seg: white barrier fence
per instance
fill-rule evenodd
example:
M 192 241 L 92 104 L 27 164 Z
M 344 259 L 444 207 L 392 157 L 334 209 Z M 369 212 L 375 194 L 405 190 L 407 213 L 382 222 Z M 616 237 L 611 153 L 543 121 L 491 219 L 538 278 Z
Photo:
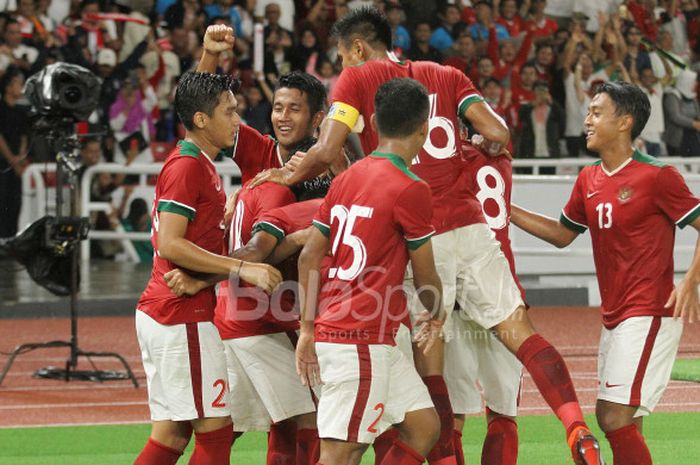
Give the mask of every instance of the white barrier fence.
M 571 176 L 514 175 L 513 202 L 521 206 L 556 218 L 569 197 L 578 167 L 590 164 L 592 159 L 571 159 L 526 159 L 514 160 L 513 167 L 529 167 L 537 174 L 541 167 L 556 167 L 557 172 L 572 172 Z M 589 234 L 585 234 L 566 249 L 559 250 L 512 227 L 511 236 L 514 250 L 517 256 L 519 273 L 527 275 L 573 275 L 594 273 Z M 82 177 L 80 192 L 80 206 L 83 217 L 99 211 L 109 213 L 119 201 L 117 191 L 112 202 L 90 202 L 90 186 L 93 179 L 98 173 L 127 174 L 139 175 L 139 181 L 132 196 L 144 198 L 149 206 L 152 202 L 154 186 L 147 184 L 148 177 L 159 173 L 162 165 L 154 163 L 125 166 L 117 164 L 98 164 L 87 169 Z M 55 189 L 45 187 L 43 173 L 55 171 L 55 164 L 43 165 L 31 165 L 23 175 L 23 206 L 20 227 L 24 227 L 45 214 L 52 214 L 54 205 Z M 88 260 L 90 256 L 90 240 L 119 240 L 129 260 L 139 261 L 131 240 L 151 240 L 148 232 L 128 232 L 120 229 L 113 231 L 91 230 L 87 241 L 82 242 L 82 258 Z M 677 243 L 675 254 L 677 270 L 686 270 L 690 263 L 697 235 L 687 229 L 677 233 Z M 662 158 L 664 162 L 676 165 L 684 175 L 692 191 L 700 196 L 700 175 L 688 173 L 699 171 L 700 159 Z M 225 191 L 229 193 L 240 173 L 238 167 L 233 162 L 220 162 L 217 169 L 223 178 Z

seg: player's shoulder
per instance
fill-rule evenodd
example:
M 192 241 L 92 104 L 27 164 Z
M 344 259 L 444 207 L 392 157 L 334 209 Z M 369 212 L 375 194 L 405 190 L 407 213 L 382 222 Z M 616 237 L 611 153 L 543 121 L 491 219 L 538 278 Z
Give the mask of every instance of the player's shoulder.
M 165 161 L 161 173 L 164 173 L 173 170 L 180 170 L 187 171 L 200 164 L 200 158 L 207 156 L 193 143 L 186 140 L 180 140 Z
M 643 166 L 650 168 L 660 169 L 672 166 L 661 160 L 650 155 L 644 153 L 636 149 L 633 154 L 632 159 L 637 162 Z

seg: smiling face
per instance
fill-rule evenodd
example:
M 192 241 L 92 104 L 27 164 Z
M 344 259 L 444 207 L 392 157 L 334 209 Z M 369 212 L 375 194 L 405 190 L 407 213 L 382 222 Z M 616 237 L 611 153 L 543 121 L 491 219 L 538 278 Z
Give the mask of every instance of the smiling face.
M 614 103 L 607 93 L 598 93 L 592 100 L 589 106 L 588 113 L 585 119 L 584 124 L 586 131 L 587 148 L 592 151 L 597 152 L 603 148 L 612 145 L 620 135 L 624 120 L 632 117 L 629 115 L 617 115 Z
M 272 124 L 275 136 L 283 148 L 290 149 L 295 146 L 306 137 L 313 135 L 313 130 L 312 117 L 307 99 L 304 93 L 295 88 L 280 88 L 275 92 L 271 117 Z
M 235 137 L 240 124 L 240 117 L 236 111 L 237 107 L 237 102 L 232 91 L 221 92 L 217 105 L 211 116 L 207 115 L 202 112 L 196 112 L 194 119 L 198 127 L 200 122 L 204 122 L 202 129 L 209 141 L 215 146 L 221 149 L 233 146 Z

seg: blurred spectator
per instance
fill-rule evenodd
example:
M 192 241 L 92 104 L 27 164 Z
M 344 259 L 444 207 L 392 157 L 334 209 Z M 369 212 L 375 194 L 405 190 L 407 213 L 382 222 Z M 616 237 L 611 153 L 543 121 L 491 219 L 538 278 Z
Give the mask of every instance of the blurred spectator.
M 27 76 L 39 53 L 37 49 L 22 43 L 22 33 L 20 24 L 16 20 L 11 18 L 5 23 L 4 42 L 0 47 L 0 73 L 9 67 L 8 66 L 12 65 L 21 69 Z
M 511 90 L 511 107 L 508 112 L 508 116 L 507 120 L 512 128 L 518 127 L 518 114 L 521 106 L 534 100 L 534 84 L 537 80 L 537 73 L 534 65 L 527 63 L 521 67 L 517 81 L 512 83 Z
M 242 19 L 240 13 L 233 5 L 233 0 L 216 0 L 212 3 L 205 6 L 204 10 L 210 20 L 219 17 L 227 17 L 230 21 L 230 25 L 234 28 L 235 34 L 238 38 L 243 35 L 242 26 Z
M 494 111 L 498 115 L 505 119 L 507 113 L 507 109 L 510 105 L 511 95 L 510 89 L 504 90 L 499 80 L 492 78 L 487 78 L 483 84 L 482 94 L 486 102 Z
M 136 149 L 136 158 L 145 162 L 153 161 L 149 146 L 150 141 L 155 135 L 155 126 L 151 113 L 158 103 L 155 93 L 147 78 L 143 66 L 135 69 L 129 78 L 123 83 L 116 100 L 110 109 L 110 125 L 114 133 L 117 143 L 115 147 L 114 161 L 120 163 L 133 161 L 126 157 Z
M 338 79 L 338 76 L 332 63 L 325 56 L 321 56 L 320 59 L 317 59 L 318 55 L 312 55 L 312 56 L 308 63 L 305 71 L 318 79 L 325 87 L 327 96 L 331 96 L 333 88 Z
M 541 42 L 536 47 L 535 57 L 532 63 L 535 67 L 538 79 L 543 80 L 551 84 L 553 70 L 555 62 L 555 57 L 553 48 L 551 44 L 547 42 Z
M 23 74 L 17 67 L 9 67 L 0 80 L 0 93 L 2 97 L 0 101 L 0 238 L 6 238 L 14 236 L 17 232 L 22 199 L 22 191 L 21 176 L 28 163 L 27 157 L 29 132 L 28 109 L 17 104 L 22 95 L 24 82 Z
M 291 34 L 283 29 L 279 28 L 268 31 L 270 33 L 266 36 L 265 47 L 264 71 L 266 75 L 272 74 L 276 77 L 289 73 L 292 69 L 293 53 L 293 44 Z
M 131 10 L 129 17 L 135 21 L 125 22 L 122 37 L 122 46 L 119 52 L 119 61 L 125 61 L 138 44 L 147 38 L 151 28 L 149 14 L 153 8 L 153 0 L 131 0 Z
M 264 18 L 269 23 L 271 14 L 276 14 L 275 22 L 278 22 L 281 27 L 289 31 L 294 30 L 294 20 L 296 12 L 294 0 L 257 0 L 255 10 L 255 15 L 261 22 Z M 275 8 L 268 8 L 273 4 Z
M 641 69 L 651 67 L 651 61 L 648 52 L 642 48 L 641 43 L 642 34 L 640 30 L 635 24 L 629 27 L 625 33 L 625 40 L 627 48 L 627 53 L 624 57 L 623 61 L 625 66 L 629 72 L 632 72 L 632 67 L 633 65 L 637 74 Z
M 550 41 L 559 28 L 557 22 L 552 19 L 546 17 L 545 10 L 547 4 L 546 0 L 533 0 L 531 10 L 531 19 L 528 24 L 534 26 L 534 41 L 536 45 L 544 41 Z
M 517 48 L 513 39 L 504 40 L 499 44 L 496 39 L 495 29 L 491 28 L 489 32 L 488 54 L 492 61 L 495 67 L 494 76 L 503 82 L 506 86 L 510 87 L 513 72 L 517 73 L 520 68 L 527 60 L 532 45 L 534 34 L 532 29 L 527 32 L 519 48 Z
M 313 56 L 314 67 L 318 58 L 323 52 L 320 45 L 316 31 L 311 26 L 304 26 L 299 32 L 299 45 L 296 49 L 293 66 L 293 70 L 305 70 L 309 67 L 308 64 L 310 60 Z
M 447 51 L 447 57 L 443 62 L 444 65 L 455 67 L 470 77 L 477 75 L 477 59 L 475 43 L 470 35 L 465 31 L 453 44 L 451 49 Z
M 440 23 L 438 27 L 432 32 L 429 42 L 430 46 L 442 52 L 443 51 L 451 47 L 454 40 L 453 35 L 456 25 L 460 23 L 461 21 L 459 8 L 453 4 L 445 4 L 441 9 L 438 15 Z
M 408 58 L 414 61 L 424 60 L 425 61 L 432 61 L 437 63 L 441 63 L 443 59 L 443 56 L 437 49 L 430 45 L 431 35 L 430 23 L 422 22 L 417 24 L 414 33 L 414 41 L 408 54 Z
M 254 128 L 262 134 L 269 134 L 273 131 L 270 125 L 271 106 L 270 102 L 265 98 L 260 88 L 256 86 L 253 86 L 247 89 L 246 95 L 248 106 L 245 112 L 244 117 L 248 125 Z
M 640 137 L 644 144 L 644 151 L 650 155 L 657 157 L 661 155 L 661 137 L 664 132 L 663 95 L 663 87 L 654 74 L 652 68 L 643 68 L 639 74 L 639 83 L 640 87 L 647 96 L 650 102 L 651 109 L 649 118 L 640 135 Z
M 483 86 L 487 79 L 494 77 L 494 67 L 493 62 L 489 56 L 483 56 L 479 58 L 477 65 L 477 69 L 478 75 L 472 79 L 475 83 L 479 89 L 483 89 Z
M 574 12 L 574 8 L 575 0 L 547 0 L 544 12 L 546 15 L 556 21 L 561 28 L 567 26 Z M 529 0 L 522 1 L 524 5 L 530 3 Z
M 560 155 L 559 140 L 564 133 L 564 111 L 552 98 L 549 92 L 548 83 L 544 81 L 537 81 L 534 86 L 535 98 L 531 103 L 525 103 L 520 109 L 516 156 L 523 158 L 558 158 Z M 547 173 L 540 171 L 543 175 Z
M 495 29 L 497 40 L 501 41 L 509 38 L 509 34 L 507 28 L 501 24 L 494 21 L 492 9 L 490 3 L 485 1 L 478 1 L 474 3 L 474 9 L 476 17 L 476 23 L 469 26 L 469 31 L 477 46 L 477 50 L 485 50 L 489 37 L 489 32 L 491 28 Z
M 190 31 L 194 31 L 199 38 L 201 32 L 203 32 L 203 28 L 206 23 L 206 14 L 197 0 L 178 0 L 166 10 L 164 17 L 165 21 L 170 28 L 174 27 L 181 26 Z
M 237 103 L 236 111 L 240 117 L 242 123 L 248 124 L 244 117 L 246 111 L 248 107 L 247 99 L 244 93 L 236 93 L 235 96 Z
M 523 18 L 527 16 L 527 8 L 528 2 L 523 2 L 524 11 L 518 12 L 518 2 L 515 0 L 507 0 L 503 1 L 495 0 L 493 8 L 494 15 L 498 24 L 500 24 L 506 28 L 510 37 L 516 37 L 527 30 L 526 23 Z
M 663 101 L 665 120 L 665 132 L 664 137 L 669 155 L 687 157 L 700 155 L 700 105 L 697 92 L 697 73 L 685 70 L 679 74 L 674 87 L 667 88 Z
M 120 222 L 124 230 L 128 232 L 151 232 L 151 219 L 148 205 L 144 199 L 137 197 L 128 202 L 129 206 L 128 212 Z M 148 263 L 152 261 L 153 257 L 153 248 L 150 240 L 132 240 L 132 243 L 137 253 L 141 263 Z M 131 197 L 132 190 L 126 185 L 124 193 L 121 203 L 122 207 L 114 211 L 112 222 L 116 222 L 122 217 L 123 207 Z
M 392 30 L 393 48 L 398 48 L 405 54 L 410 49 L 411 43 L 411 36 L 403 25 L 404 19 L 403 10 L 399 3 L 389 3 L 385 11 Z

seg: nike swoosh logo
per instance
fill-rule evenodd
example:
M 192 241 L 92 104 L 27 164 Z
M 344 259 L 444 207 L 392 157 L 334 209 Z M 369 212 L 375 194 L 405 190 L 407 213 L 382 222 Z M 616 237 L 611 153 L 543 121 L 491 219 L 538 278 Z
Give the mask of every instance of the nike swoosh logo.
M 596 192 L 588 192 L 587 195 L 587 199 L 589 199 L 594 196 L 598 194 L 598 191 L 594 191 Z
M 610 384 L 610 383 L 606 381 L 605 383 L 605 387 L 607 388 L 611 388 L 620 387 L 624 385 L 622 384 Z

